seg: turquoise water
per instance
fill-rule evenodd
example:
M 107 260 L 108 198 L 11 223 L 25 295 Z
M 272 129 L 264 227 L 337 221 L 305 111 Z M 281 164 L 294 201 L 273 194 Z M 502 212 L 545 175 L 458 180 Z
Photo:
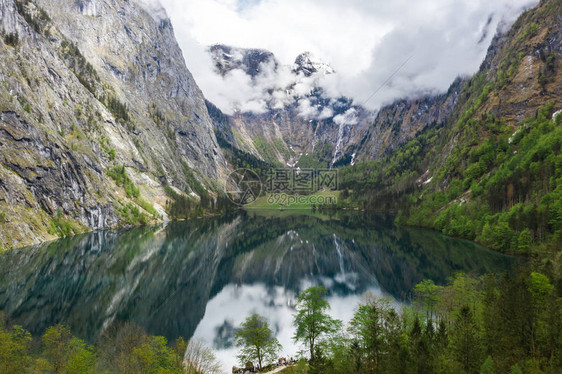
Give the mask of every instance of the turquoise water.
M 179 336 L 200 338 L 216 350 L 226 369 L 234 364 L 233 336 L 235 327 L 250 314 L 256 312 L 268 318 L 287 354 L 291 356 L 292 306 L 297 294 L 309 285 L 322 284 L 328 289 L 333 315 L 347 321 L 366 292 L 393 298 L 397 304 L 408 303 L 414 285 L 427 277 L 442 285 L 448 277 L 459 271 L 478 274 L 502 272 L 512 267 L 517 260 L 485 249 L 469 242 L 445 237 L 433 231 L 396 227 L 389 218 L 360 213 L 351 213 L 334 217 L 284 213 L 242 212 L 222 217 L 126 230 L 101 231 L 60 240 L 42 245 L 10 251 L 0 255 L 0 308 L 14 320 L 38 336 L 50 325 L 61 323 L 70 326 L 74 334 L 91 342 L 106 328 L 119 321 L 133 321 L 151 334 L 163 335 L 172 341 Z

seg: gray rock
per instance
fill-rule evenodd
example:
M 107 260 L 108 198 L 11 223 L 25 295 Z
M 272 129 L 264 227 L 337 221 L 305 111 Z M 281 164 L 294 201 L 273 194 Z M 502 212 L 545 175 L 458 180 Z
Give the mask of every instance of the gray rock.
M 150 13 L 136 1 L 93 0 L 0 0 L 0 131 L 0 214 L 0 249 L 25 245 L 55 238 L 52 221 L 57 217 L 85 230 L 110 227 L 124 222 L 119 211 L 127 204 L 135 204 L 107 175 L 107 168 L 124 165 L 133 182 L 140 188 L 141 198 L 155 205 L 160 215 L 167 200 L 163 185 L 170 185 L 190 192 L 186 174 L 190 168 L 202 183 L 210 185 L 221 180 L 226 173 L 226 163 L 218 146 L 202 93 L 187 69 L 170 23 L 162 9 Z M 18 34 L 15 43 L 9 36 Z M 112 107 L 112 102 L 124 105 Z

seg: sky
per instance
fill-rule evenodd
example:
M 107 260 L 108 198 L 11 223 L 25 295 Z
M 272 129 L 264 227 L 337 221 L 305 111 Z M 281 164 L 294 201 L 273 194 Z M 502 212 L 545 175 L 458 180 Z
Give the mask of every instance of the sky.
M 187 66 L 206 97 L 229 115 L 236 111 L 264 112 L 269 107 L 298 101 L 305 113 L 307 102 L 298 100 L 315 86 L 321 86 L 329 97 L 347 96 L 353 99 L 354 103 L 375 110 L 397 99 L 432 93 L 445 92 L 456 77 L 471 75 L 477 71 L 498 28 L 506 29 L 523 10 L 538 4 L 537 0 L 276 0 L 141 0 L 145 1 L 160 1 L 170 18 Z M 235 71 L 223 77 L 215 72 L 206 47 L 214 44 L 224 44 L 237 47 L 266 49 L 274 53 L 282 68 L 265 67 L 263 74 L 253 80 L 241 71 Z M 291 72 L 290 68 L 298 54 L 309 51 L 317 58 L 331 65 L 337 73 L 309 79 Z M 287 86 L 300 85 L 300 91 L 287 93 Z

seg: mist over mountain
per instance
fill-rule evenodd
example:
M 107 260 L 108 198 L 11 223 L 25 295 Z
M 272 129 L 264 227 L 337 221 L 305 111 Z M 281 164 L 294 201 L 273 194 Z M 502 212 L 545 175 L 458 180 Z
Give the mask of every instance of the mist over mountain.
M 403 4 L 382 6 L 378 16 L 370 6 L 352 2 L 346 15 L 362 26 L 368 17 L 388 17 L 376 42 L 342 33 L 348 48 L 327 28 L 294 39 L 289 50 L 276 33 L 262 33 L 276 43 L 271 50 L 257 42 L 251 49 L 237 46 L 250 43 L 237 31 L 231 30 L 242 42 L 229 44 L 228 34 L 220 43 L 201 44 L 198 26 L 205 25 L 204 18 L 180 24 L 193 4 L 148 1 L 90 0 L 0 0 L 2 42 L 0 51 L 3 64 L 0 68 L 2 187 L 0 197 L 3 226 L 0 236 L 3 247 L 18 246 L 94 229 L 167 220 L 171 215 L 196 216 L 224 208 L 226 176 L 245 159 L 255 164 L 301 168 L 332 168 L 352 166 L 404 155 L 404 147 L 429 132 L 436 133 L 434 148 L 444 150 L 435 157 L 445 162 L 456 143 L 451 128 L 464 114 L 476 94 L 474 78 L 463 75 L 479 68 L 478 78 L 501 81 L 497 95 L 484 103 L 486 114 L 499 116 L 515 127 L 551 99 L 556 112 L 561 95 L 557 89 L 557 42 L 553 29 L 536 34 L 542 27 L 540 20 L 516 22 L 517 31 L 527 26 L 531 30 L 519 37 L 528 49 L 513 45 L 511 22 L 531 1 L 464 4 L 437 12 L 433 24 L 413 13 L 420 5 L 406 11 Z M 266 5 L 276 7 L 264 1 L 240 10 L 211 0 L 218 18 L 239 21 L 243 14 L 250 26 Z M 407 185 L 432 173 L 427 169 L 433 159 L 403 177 Z M 326 20 L 343 9 L 337 3 L 325 3 Z M 399 9 L 406 24 L 396 25 L 394 15 Z M 214 37 L 226 35 L 215 27 L 206 31 Z M 329 48 L 322 42 L 310 44 L 316 37 L 331 41 Z M 317 9 L 307 0 L 300 9 Z M 456 58 L 466 58 L 466 63 L 455 65 Z M 425 43 L 414 44 L 419 36 Z M 448 32 L 437 35 L 443 26 Z M 429 79 L 439 72 L 439 79 Z
M 246 49 L 267 50 L 274 54 L 280 65 L 292 65 L 299 54 L 308 51 L 330 65 L 337 73 L 320 79 L 319 84 L 330 98 L 351 97 L 356 105 L 364 105 L 370 110 L 375 110 L 396 100 L 446 92 L 451 83 L 459 76 L 469 76 L 476 73 L 497 30 L 507 30 L 520 13 L 536 4 L 537 0 L 459 1 L 453 5 L 448 1 L 389 2 L 352 0 L 344 3 L 336 1 L 292 0 L 281 2 L 266 0 L 256 2 L 205 0 L 183 2 L 165 0 L 161 3 L 166 7 L 177 30 L 178 41 L 186 57 L 187 64 L 208 100 L 216 104 L 223 112 L 231 114 L 233 104 L 244 111 L 263 111 L 263 104 L 258 101 L 265 86 L 281 87 L 286 86 L 287 74 L 267 75 L 269 80 L 276 79 L 276 83 L 256 84 L 243 75 L 235 74 L 226 78 L 216 74 L 212 60 L 207 51 L 208 46 L 219 44 Z M 376 95 L 371 96 L 381 86 Z

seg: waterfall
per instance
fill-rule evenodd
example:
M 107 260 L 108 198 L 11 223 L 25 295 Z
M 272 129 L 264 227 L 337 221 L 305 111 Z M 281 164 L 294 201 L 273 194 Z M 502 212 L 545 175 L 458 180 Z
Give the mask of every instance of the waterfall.
M 331 165 L 335 165 L 334 164 L 337 160 L 339 155 L 341 154 L 342 146 L 343 141 L 344 129 L 346 125 L 345 123 L 340 123 L 339 125 L 337 143 L 333 154 L 332 159 Z
M 97 16 L 97 11 L 96 4 L 95 0 L 86 0 L 84 1 L 78 1 L 75 3 L 79 6 L 79 10 L 83 15 L 90 16 Z
M 343 257 L 343 253 L 342 249 L 343 249 L 337 239 L 336 235 L 334 234 L 333 233 L 335 247 L 338 255 L 339 261 L 340 272 L 344 277 L 345 280 L 345 273 Z

